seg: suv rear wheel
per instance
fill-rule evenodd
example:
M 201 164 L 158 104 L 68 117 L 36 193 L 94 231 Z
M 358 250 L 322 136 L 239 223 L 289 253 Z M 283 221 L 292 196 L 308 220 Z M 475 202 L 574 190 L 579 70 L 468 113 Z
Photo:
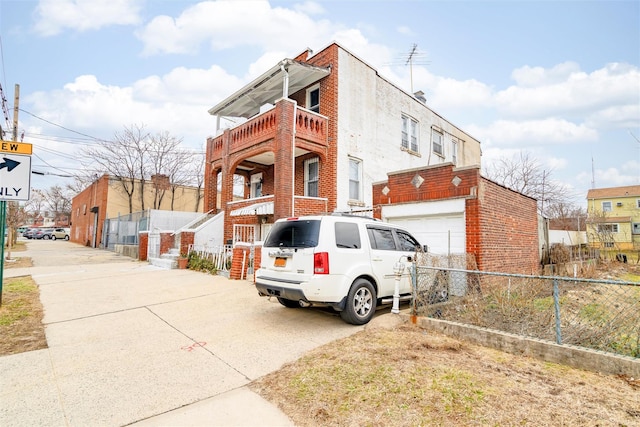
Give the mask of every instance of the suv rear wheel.
M 340 312 L 340 316 L 345 322 L 356 325 L 360 325 L 368 323 L 375 313 L 377 300 L 376 292 L 372 284 L 367 279 L 357 279 L 352 285 L 348 294 L 345 309 Z

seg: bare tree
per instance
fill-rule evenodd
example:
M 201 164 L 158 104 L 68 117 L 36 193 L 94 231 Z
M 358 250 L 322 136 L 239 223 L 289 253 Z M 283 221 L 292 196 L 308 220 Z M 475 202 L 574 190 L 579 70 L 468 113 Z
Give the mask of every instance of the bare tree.
M 62 215 L 70 216 L 71 212 L 71 201 L 72 197 L 69 191 L 59 185 L 55 185 L 44 191 L 43 193 L 47 210 L 53 214 L 54 218 L 57 218 Z
M 37 189 L 33 189 L 30 196 L 29 200 L 24 203 L 24 209 L 26 213 L 27 219 L 31 219 L 32 222 L 35 222 L 38 217 L 42 215 L 46 205 L 44 191 Z
M 193 153 L 185 151 L 180 148 L 182 140 L 171 135 L 165 131 L 152 136 L 149 151 L 151 159 L 149 168 L 152 175 L 158 177 L 160 176 L 167 177 L 167 181 L 166 185 L 159 185 L 158 183 L 164 181 L 161 179 L 156 179 L 156 184 L 154 187 L 154 209 L 158 209 L 167 190 L 172 190 L 171 210 L 175 209 L 173 205 L 176 186 L 188 184 L 190 166 L 193 161 Z
M 560 203 L 566 203 L 574 198 L 568 186 L 553 179 L 552 175 L 553 169 L 544 169 L 538 160 L 533 158 L 527 152 L 521 152 L 511 158 L 500 158 L 493 164 L 486 168 L 485 173 L 488 178 L 515 191 L 536 199 L 538 203 L 538 210 L 540 214 L 547 216 L 549 206 Z
M 11 248 L 16 245 L 17 237 L 17 228 L 25 223 L 27 216 L 23 206 L 20 206 L 18 202 L 14 201 L 9 201 L 6 205 L 6 225 L 8 230 L 7 237 L 7 253 L 6 258 L 7 260 L 11 259 Z
M 96 145 L 82 149 L 82 163 L 88 170 L 98 170 L 111 176 L 120 183 L 120 188 L 128 198 L 129 213 L 133 213 L 133 200 L 136 187 L 136 182 L 140 182 L 141 207 L 144 211 L 144 183 L 148 161 L 150 140 L 149 134 L 145 129 L 144 125 L 133 125 L 126 127 L 122 133 L 115 133 L 113 141 L 101 141 Z

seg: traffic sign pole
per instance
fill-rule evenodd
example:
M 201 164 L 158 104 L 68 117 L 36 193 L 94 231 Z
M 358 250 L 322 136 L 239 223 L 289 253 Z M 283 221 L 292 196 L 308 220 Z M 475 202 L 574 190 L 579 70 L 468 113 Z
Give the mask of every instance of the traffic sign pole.
M 2 304 L 2 291 L 4 276 L 4 265 L 5 259 L 4 252 L 5 240 L 6 218 L 6 206 L 7 202 L 4 200 L 0 200 L 0 221 L 1 225 L 0 242 L 0 253 L 1 257 L 0 262 L 0 307 Z

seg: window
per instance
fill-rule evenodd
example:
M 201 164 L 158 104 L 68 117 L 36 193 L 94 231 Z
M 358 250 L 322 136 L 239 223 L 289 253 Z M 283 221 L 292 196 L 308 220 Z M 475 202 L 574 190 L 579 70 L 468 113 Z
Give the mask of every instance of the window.
M 307 104 L 307 109 L 317 113 L 319 113 L 319 85 L 317 85 L 307 90 L 307 99 L 306 106 Z
M 395 241 L 393 235 L 392 229 L 381 228 L 367 227 L 367 232 L 368 232 L 372 249 L 385 250 L 396 250 Z
M 361 161 L 357 159 L 351 158 L 349 160 L 349 199 L 354 200 L 361 200 Z
M 400 246 L 400 251 L 408 251 L 412 252 L 417 250 L 416 249 L 420 247 L 420 244 L 409 234 L 402 231 L 397 230 L 396 233 Z
M 640 234 L 640 223 L 632 223 L 632 234 Z
M 637 199 L 636 202 L 636 207 L 640 209 L 640 199 Z
M 335 222 L 335 230 L 336 246 L 340 248 L 361 249 L 361 243 L 358 225 L 354 223 L 349 223 Z
M 598 224 L 598 232 L 603 233 L 618 233 L 619 228 L 617 224 Z
M 602 204 L 602 211 L 605 212 L 611 212 L 612 210 L 612 202 L 610 201 L 603 201 Z
M 304 161 L 304 195 L 310 197 L 318 197 L 319 165 L 318 157 L 313 157 L 315 158 L 308 159 Z
M 458 145 L 457 141 L 452 141 L 452 161 L 455 167 L 457 164 L 457 159 Z
M 401 147 L 414 152 L 419 152 L 418 139 L 418 122 L 410 117 L 402 115 Z
M 433 129 L 432 132 L 432 138 L 433 152 L 441 156 L 444 156 L 443 143 L 443 134 Z
M 261 172 L 258 174 L 251 175 L 250 197 L 253 198 L 261 197 L 262 195 L 262 185 L 263 181 Z

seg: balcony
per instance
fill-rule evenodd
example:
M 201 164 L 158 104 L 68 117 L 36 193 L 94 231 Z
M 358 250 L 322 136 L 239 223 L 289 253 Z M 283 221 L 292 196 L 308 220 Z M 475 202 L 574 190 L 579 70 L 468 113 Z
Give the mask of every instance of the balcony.
M 288 117 L 280 110 L 289 106 L 279 102 L 275 107 L 253 118 L 242 124 L 230 129 L 223 134 L 209 140 L 210 146 L 210 161 L 220 160 L 224 154 L 223 145 L 226 136 L 230 144 L 229 155 L 239 152 L 250 147 L 254 147 L 259 144 L 275 140 L 279 125 L 279 117 Z M 323 147 L 328 147 L 328 119 L 323 116 L 299 107 L 295 109 L 296 145 L 300 144 L 309 143 Z

